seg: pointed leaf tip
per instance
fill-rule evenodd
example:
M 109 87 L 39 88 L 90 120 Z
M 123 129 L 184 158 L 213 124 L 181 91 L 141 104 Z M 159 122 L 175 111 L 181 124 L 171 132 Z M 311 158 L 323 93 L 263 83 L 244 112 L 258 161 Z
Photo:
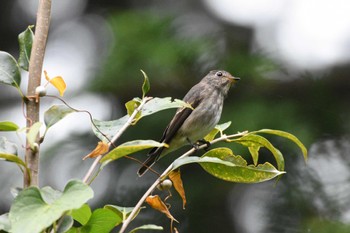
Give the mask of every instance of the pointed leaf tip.
M 4 122 L 0 122 L 0 131 L 15 131 L 19 129 L 19 126 L 16 124 L 12 122 L 8 121 L 2 121 Z
M 144 81 L 142 87 L 143 99 L 146 96 L 150 89 L 150 84 L 149 79 L 146 73 L 142 70 L 141 71 L 144 77 Z
M 34 26 L 32 25 L 30 26 L 28 26 L 28 28 L 26 30 L 19 34 L 18 38 L 20 55 L 19 56 L 18 62 L 20 67 L 25 70 L 28 71 L 29 69 L 29 64 L 31 53 L 32 46 L 34 38 L 34 34 L 32 30 L 32 29 Z
M 183 201 L 183 209 L 185 209 L 186 203 L 186 197 L 184 188 L 183 183 L 181 178 L 181 174 L 179 169 L 175 171 L 171 171 L 168 175 L 173 184 L 175 189 L 181 197 Z
M 164 202 L 161 199 L 158 195 L 150 195 L 152 196 L 148 196 L 145 201 L 154 209 L 155 209 L 161 212 L 167 216 L 167 217 L 173 221 L 179 222 L 171 215 L 171 214 L 168 208 Z

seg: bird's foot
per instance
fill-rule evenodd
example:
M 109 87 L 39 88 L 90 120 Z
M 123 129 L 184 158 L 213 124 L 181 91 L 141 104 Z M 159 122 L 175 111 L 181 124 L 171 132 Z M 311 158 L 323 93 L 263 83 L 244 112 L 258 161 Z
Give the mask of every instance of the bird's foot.
M 201 144 L 202 145 L 206 144 L 206 147 L 203 149 L 206 151 L 208 151 L 210 146 L 211 146 L 211 143 L 208 141 L 204 139 L 202 139 L 200 140 L 197 141 L 198 148 Z
M 200 145 L 197 143 L 192 143 L 190 139 L 188 138 L 186 138 L 187 142 L 197 151 L 198 151 Z
M 195 143 L 192 143 L 188 138 L 186 139 L 188 142 L 196 151 L 200 149 L 198 148 L 202 145 L 206 144 L 206 147 L 203 149 L 206 151 L 208 151 L 208 149 L 211 145 L 211 143 L 210 142 L 203 139 L 199 140 Z

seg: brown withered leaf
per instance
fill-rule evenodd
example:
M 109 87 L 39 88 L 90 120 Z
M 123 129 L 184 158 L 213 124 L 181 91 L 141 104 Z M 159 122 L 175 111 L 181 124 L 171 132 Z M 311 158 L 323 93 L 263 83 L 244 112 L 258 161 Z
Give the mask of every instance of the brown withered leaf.
M 175 171 L 171 171 L 168 175 L 173 184 L 175 189 L 179 194 L 181 197 L 183 201 L 183 209 L 185 209 L 186 203 L 186 197 L 184 188 L 183 183 L 181 177 L 180 171 L 179 169 Z
M 158 195 L 151 195 L 147 197 L 145 201 L 154 209 L 155 209 L 163 213 L 170 219 L 173 221 L 179 222 L 171 215 L 171 214 L 169 210 L 165 204 Z
M 100 141 L 99 140 L 98 144 L 94 150 L 83 158 L 84 161 L 87 158 L 94 158 L 100 155 L 104 154 L 109 151 L 109 145 L 107 143 Z

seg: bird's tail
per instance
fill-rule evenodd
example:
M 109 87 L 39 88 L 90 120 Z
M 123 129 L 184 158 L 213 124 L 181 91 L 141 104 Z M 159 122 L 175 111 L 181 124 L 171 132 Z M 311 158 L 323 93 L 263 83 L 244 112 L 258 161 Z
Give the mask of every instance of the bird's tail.
M 149 156 L 143 164 L 143 165 L 137 172 L 140 177 L 146 172 L 147 172 L 152 165 L 158 160 L 164 148 L 165 147 L 155 147 L 149 152 L 148 156 Z

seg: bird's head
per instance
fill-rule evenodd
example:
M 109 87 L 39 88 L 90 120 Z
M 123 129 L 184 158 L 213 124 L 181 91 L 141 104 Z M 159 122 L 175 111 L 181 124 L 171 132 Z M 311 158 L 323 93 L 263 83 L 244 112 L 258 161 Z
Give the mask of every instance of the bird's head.
M 237 77 L 235 77 L 228 72 L 223 70 L 213 70 L 209 72 L 209 73 L 205 78 L 208 83 L 216 88 L 220 89 L 225 96 L 226 96 L 231 86 L 233 85 L 241 79 Z

